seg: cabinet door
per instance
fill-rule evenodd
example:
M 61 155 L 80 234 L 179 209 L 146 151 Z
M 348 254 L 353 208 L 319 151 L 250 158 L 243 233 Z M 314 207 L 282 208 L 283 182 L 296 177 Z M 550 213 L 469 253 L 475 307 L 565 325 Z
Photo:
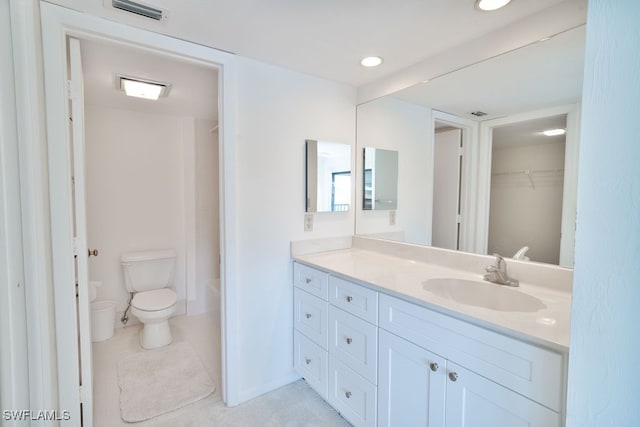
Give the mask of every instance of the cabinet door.
M 301 264 L 295 261 L 293 265 L 294 279 L 294 286 L 304 290 L 326 301 L 328 298 L 328 273 Z
M 353 370 L 374 384 L 377 384 L 377 369 L 378 329 L 369 323 L 333 306 L 329 306 L 329 353 Z
M 377 388 L 371 383 L 342 363 L 330 354 L 329 359 L 329 381 L 328 402 L 332 406 L 350 423 L 355 427 L 374 427 L 376 424 L 376 412 Z
M 503 427 L 552 427 L 561 425 L 561 419 L 559 414 L 541 405 L 464 368 L 449 361 L 447 368 L 446 395 L 446 427 L 484 427 L 488 426 Z
M 379 334 L 379 355 L 378 426 L 444 426 L 445 410 L 446 360 L 403 339 L 380 329 Z
M 361 318 L 372 324 L 377 325 L 378 321 L 378 293 L 375 291 L 348 281 L 330 275 L 329 280 L 329 302 L 333 305 L 340 308 L 345 311 Z
M 294 368 L 319 395 L 326 400 L 328 397 L 328 378 L 327 374 L 328 366 L 328 355 L 327 351 L 318 346 L 298 331 L 294 331 Z
M 327 350 L 328 340 L 328 303 L 314 296 L 296 288 L 294 291 L 294 327 L 323 348 Z

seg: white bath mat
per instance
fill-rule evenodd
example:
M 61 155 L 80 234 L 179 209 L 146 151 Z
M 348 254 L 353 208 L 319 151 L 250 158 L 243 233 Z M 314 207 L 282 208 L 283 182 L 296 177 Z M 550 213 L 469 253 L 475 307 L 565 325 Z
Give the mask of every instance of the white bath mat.
M 120 390 L 120 400 L 121 416 L 124 421 L 131 422 L 141 421 L 178 409 L 203 398 L 215 391 L 215 386 L 192 347 L 187 342 L 181 342 L 157 349 L 145 351 L 128 356 L 118 361 L 117 367 Z

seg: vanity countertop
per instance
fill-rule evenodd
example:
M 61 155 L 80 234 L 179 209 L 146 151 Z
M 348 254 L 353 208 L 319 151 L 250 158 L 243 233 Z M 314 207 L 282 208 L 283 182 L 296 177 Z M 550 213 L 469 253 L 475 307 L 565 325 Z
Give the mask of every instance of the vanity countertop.
M 417 261 L 360 248 L 349 248 L 295 256 L 294 260 L 312 267 L 318 268 L 403 299 L 516 338 L 549 347 L 564 353 L 569 351 L 569 336 L 571 301 L 571 293 L 549 287 L 537 286 L 523 282 L 516 288 L 508 288 L 508 291 L 521 292 L 537 298 L 547 307 L 533 312 L 520 312 L 500 311 L 463 304 L 446 297 L 432 293 L 422 287 L 426 280 L 438 278 L 453 278 L 483 282 L 483 271 L 477 274 L 425 262 Z

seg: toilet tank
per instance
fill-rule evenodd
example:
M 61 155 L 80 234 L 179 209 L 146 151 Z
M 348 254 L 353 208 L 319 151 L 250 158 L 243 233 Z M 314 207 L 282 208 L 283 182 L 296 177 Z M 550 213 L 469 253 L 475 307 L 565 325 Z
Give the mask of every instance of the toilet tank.
M 123 270 L 126 290 L 130 292 L 139 292 L 165 288 L 172 285 L 175 267 L 176 253 L 174 250 L 155 250 L 151 251 L 128 252 L 121 255 L 121 263 Z

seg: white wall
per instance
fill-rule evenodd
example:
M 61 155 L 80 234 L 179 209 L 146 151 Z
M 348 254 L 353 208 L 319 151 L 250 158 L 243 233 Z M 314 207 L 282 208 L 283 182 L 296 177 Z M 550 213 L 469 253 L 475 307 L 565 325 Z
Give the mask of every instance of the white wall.
M 184 144 L 193 144 L 193 139 L 185 141 L 183 126 L 193 126 L 193 121 L 169 116 L 154 115 L 97 106 L 87 106 L 85 122 L 86 145 L 87 231 L 89 248 L 99 250 L 99 257 L 89 257 L 90 279 L 102 281 L 102 287 L 98 289 L 98 300 L 107 299 L 117 301 L 117 313 L 125 310 L 129 295 L 126 290 L 119 257 L 123 252 L 172 248 L 178 252 L 174 282 L 179 301 L 186 299 L 185 242 L 185 182 Z
M 196 250 L 196 293 L 195 298 L 197 304 L 193 311 L 188 309 L 189 314 L 199 312 L 209 311 L 216 308 L 207 304 L 211 292 L 219 293 L 220 287 L 220 240 L 219 217 L 219 177 L 218 134 L 217 130 L 211 131 L 217 123 L 211 120 L 195 120 L 195 228 L 197 232 L 195 236 Z
M 536 173 L 540 170 L 563 169 L 565 157 L 565 142 L 519 145 L 515 142 L 507 147 L 492 150 L 492 167 L 488 244 L 488 254 L 498 253 L 504 256 L 512 256 L 523 246 L 529 246 L 528 257 L 533 261 L 554 264 L 559 264 L 564 173 Z M 532 185 L 527 175 L 518 173 L 511 175 L 494 175 L 498 173 L 523 171 L 531 170 Z
M 293 302 L 292 265 L 290 259 L 290 241 L 353 234 L 353 212 L 314 213 L 314 232 L 304 232 L 305 163 L 304 148 L 306 139 L 325 140 L 353 145 L 355 141 L 355 88 L 334 83 L 237 56 L 238 84 L 237 210 L 238 246 L 238 333 L 241 401 L 286 383 L 297 377 L 293 372 Z
M 23 260 L 22 229 L 20 205 L 20 191 L 18 135 L 16 121 L 15 89 L 13 76 L 12 43 L 9 0 L 0 0 L 0 73 L 3 77 L 0 83 L 0 284 L 0 343 L 0 377 L 3 381 L 0 385 L 0 408 L 4 409 L 25 408 L 29 407 L 29 384 L 26 380 L 29 373 L 28 360 L 25 356 L 28 348 L 27 335 L 27 317 Z
M 374 147 L 399 151 L 398 203 L 395 226 L 389 225 L 389 211 L 362 211 L 362 151 L 356 152 L 359 167 L 356 171 L 356 214 L 357 234 L 366 235 L 394 232 L 403 233 L 405 242 L 426 244 L 431 218 L 426 218 L 431 198 L 429 183 L 432 178 L 432 171 L 426 167 L 431 161 L 432 152 L 430 144 L 431 109 L 425 108 L 389 97 L 385 97 L 359 106 L 357 119 L 358 137 L 358 146 L 361 151 L 365 147 Z
M 634 0 L 590 0 L 587 27 L 586 60 L 581 138 L 573 302 L 572 311 L 568 393 L 567 426 L 625 426 L 640 425 L 640 362 L 640 343 L 638 334 L 640 290 L 640 147 L 638 143 L 640 124 L 637 115 L 640 108 L 640 32 L 638 26 L 640 3 Z

